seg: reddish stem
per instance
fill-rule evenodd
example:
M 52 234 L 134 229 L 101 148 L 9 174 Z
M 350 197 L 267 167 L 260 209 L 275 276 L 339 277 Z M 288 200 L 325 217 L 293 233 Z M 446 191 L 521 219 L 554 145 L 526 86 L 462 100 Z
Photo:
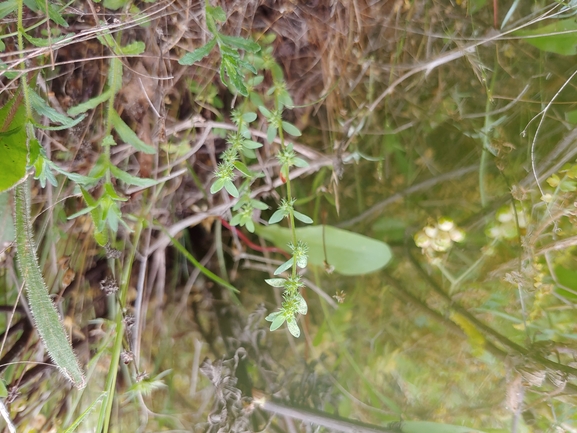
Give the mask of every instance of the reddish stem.
M 291 255 L 285 251 L 279 248 L 275 247 L 263 247 L 252 242 L 239 230 L 235 227 L 231 226 L 227 221 L 220 217 L 220 220 L 224 227 L 233 232 L 249 247 L 254 250 L 261 252 L 279 253 L 285 256 L 287 259 L 291 257 Z

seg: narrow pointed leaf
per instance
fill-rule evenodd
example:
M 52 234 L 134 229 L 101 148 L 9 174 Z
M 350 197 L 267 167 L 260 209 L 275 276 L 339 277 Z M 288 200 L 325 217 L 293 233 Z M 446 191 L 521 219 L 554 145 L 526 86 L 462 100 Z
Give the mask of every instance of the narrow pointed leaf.
M 203 46 L 200 47 L 189 53 L 187 53 L 179 59 L 178 63 L 182 65 L 187 65 L 189 66 L 201 60 L 205 57 L 208 56 L 216 44 L 216 39 L 214 38 Z
M 110 114 L 111 120 L 114 127 L 116 131 L 122 140 L 127 143 L 133 146 L 137 150 L 149 154 L 155 154 L 157 149 L 147 144 L 139 138 L 136 134 L 121 118 L 114 109 Z
M 294 257 L 293 257 L 281 265 L 274 271 L 274 275 L 278 275 L 292 267 L 294 261 Z
M 309 217 L 297 211 L 293 211 L 294 213 L 294 217 L 298 220 L 304 223 L 308 224 L 312 224 L 313 222 L 313 220 Z

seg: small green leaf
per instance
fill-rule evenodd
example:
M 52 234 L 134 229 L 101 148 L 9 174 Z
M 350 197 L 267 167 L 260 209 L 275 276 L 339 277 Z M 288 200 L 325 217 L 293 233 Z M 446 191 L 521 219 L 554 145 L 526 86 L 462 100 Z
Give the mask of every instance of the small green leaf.
M 226 20 L 226 14 L 222 8 L 221 6 L 217 7 L 207 6 L 206 9 L 206 13 L 216 21 L 221 22 L 225 22 Z
M 224 186 L 225 182 L 225 179 L 219 178 L 213 183 L 210 189 L 211 194 L 215 194 L 221 190 Z
M 293 257 L 281 265 L 274 271 L 274 275 L 278 275 L 292 267 L 292 266 L 294 262 L 294 257 Z
M 247 112 L 242 115 L 242 118 L 245 122 L 250 123 L 256 120 L 257 116 L 257 114 L 253 112 Z
M 252 172 L 251 172 L 245 164 L 239 161 L 235 161 L 233 165 L 245 176 L 247 177 L 251 177 L 255 174 Z
M 299 294 L 299 304 L 297 309 L 298 313 L 302 315 L 306 315 L 308 311 L 308 307 L 306 302 L 304 298 Z
M 268 222 L 270 224 L 275 224 L 281 221 L 285 216 L 285 214 L 283 210 L 279 209 L 271 216 Z
M 301 158 L 295 157 L 292 162 L 297 167 L 304 168 L 309 166 L 308 162 Z
M 290 333 L 297 339 L 300 335 L 300 330 L 296 321 L 295 317 L 290 317 L 286 319 L 287 323 L 287 326 L 289 330 Z M 271 329 L 272 331 L 272 327 L 271 325 Z
M 286 280 L 283 278 L 274 278 L 272 279 L 265 279 L 265 282 L 273 287 L 284 287 Z
M 263 144 L 256 141 L 250 140 L 243 140 L 242 144 L 243 146 L 244 147 L 248 149 L 255 149 L 260 148 L 264 145 Z
M 142 54 L 145 51 L 146 47 L 145 43 L 141 41 L 135 41 L 133 42 L 120 48 L 120 54 L 124 55 L 129 56 L 133 55 L 134 56 Z
M 262 105 L 258 107 L 259 111 L 268 119 L 272 117 L 272 113 L 264 106 Z
M 239 225 L 243 216 L 243 214 L 239 214 L 241 213 L 234 215 L 232 219 L 231 219 L 229 223 L 231 226 L 235 226 Z
M 253 208 L 261 210 L 266 210 L 270 207 L 264 203 L 257 200 L 252 199 L 251 202 L 251 206 L 252 204 Z
M 277 135 L 277 129 L 275 126 L 271 125 L 270 124 L 267 130 L 267 140 L 269 143 L 273 143 Z
M 205 57 L 208 56 L 216 44 L 216 38 L 213 38 L 206 44 L 194 50 L 193 52 L 187 53 L 178 60 L 179 64 L 189 66 L 201 60 Z
M 302 135 L 298 128 L 294 125 L 288 122 L 284 121 L 282 121 L 282 127 L 284 131 L 293 136 L 297 137 Z
M 113 125 L 116 131 L 122 140 L 127 143 L 131 145 L 138 151 L 149 154 L 155 154 L 156 152 L 155 148 L 147 144 L 141 140 L 131 128 L 125 123 L 114 109 L 111 109 L 110 117 Z
M 261 48 L 259 44 L 255 42 L 248 39 L 233 36 L 229 36 L 221 34 L 220 38 L 222 42 L 230 47 L 235 47 L 233 48 L 241 49 L 245 51 L 254 53 L 260 51 Z
M 255 227 L 254 222 L 250 219 L 246 221 L 245 226 L 250 233 L 254 233 L 255 231 Z
M 239 196 L 239 192 L 238 190 L 232 181 L 228 180 L 225 180 L 224 182 L 224 186 L 227 192 L 232 196 L 236 198 L 240 197 Z
M 285 322 L 285 318 L 281 311 L 274 319 L 272 322 L 270 327 L 270 331 L 274 331 L 282 326 L 282 324 Z
M 294 215 L 295 218 L 300 221 L 306 224 L 312 224 L 313 222 L 313 220 L 309 217 L 297 211 L 293 211 Z

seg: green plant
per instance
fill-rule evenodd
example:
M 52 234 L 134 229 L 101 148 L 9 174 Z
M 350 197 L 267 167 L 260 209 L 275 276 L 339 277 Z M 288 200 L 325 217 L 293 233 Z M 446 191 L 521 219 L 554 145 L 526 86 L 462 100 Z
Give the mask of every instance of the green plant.
M 272 322 L 270 330 L 276 330 L 286 321 L 289 330 L 293 336 L 300 337 L 300 330 L 297 324 L 298 315 L 305 315 L 308 309 L 305 301 L 300 292 L 303 286 L 297 271 L 307 267 L 308 246 L 298 239 L 295 220 L 308 224 L 314 222 L 311 218 L 294 209 L 295 200 L 291 190 L 290 167 L 305 167 L 309 164 L 303 159 L 296 156 L 292 144 L 285 139 L 285 133 L 297 137 L 302 134 L 297 127 L 283 119 L 282 114 L 284 109 L 293 105 L 280 69 L 267 51 L 259 61 L 253 56 L 253 64 L 243 59 L 239 53 L 239 49 L 253 54 L 261 50 L 260 46 L 254 42 L 246 39 L 224 35 L 216 28 L 216 23 L 226 21 L 226 15 L 221 8 L 207 5 L 205 9 L 206 13 L 206 24 L 213 37 L 207 44 L 183 56 L 178 62 L 184 65 L 191 65 L 205 57 L 218 45 L 221 54 L 220 75 L 221 81 L 232 91 L 246 97 L 253 94 L 255 86 L 263 80 L 245 80 L 245 70 L 256 75 L 257 69 L 254 64 L 263 69 L 272 71 L 273 85 L 265 94 L 272 97 L 274 109 L 270 110 L 262 103 L 262 99 L 253 97 L 252 101 L 258 101 L 257 108 L 268 123 L 266 140 L 273 145 L 278 135 L 280 147 L 277 156 L 280 167 L 280 176 L 286 184 L 286 197 L 282 199 L 279 208 L 269 219 L 269 224 L 278 223 L 287 218 L 291 234 L 290 245 L 293 257 L 276 269 L 275 276 L 290 270 L 290 277 L 265 280 L 270 286 L 284 289 L 283 300 L 280 310 L 267 316 L 266 320 Z M 253 182 L 264 174 L 251 172 L 244 161 L 255 157 L 255 150 L 262 147 L 262 143 L 252 139 L 249 125 L 257 119 L 257 114 L 246 109 L 247 103 L 241 103 L 242 108 L 232 112 L 232 120 L 238 129 L 227 137 L 228 148 L 219 156 L 221 160 L 215 172 L 215 180 L 210 189 L 211 193 L 215 194 L 224 189 L 232 196 L 239 199 L 233 208 L 237 213 L 231 220 L 231 225 L 245 226 L 250 232 L 255 232 L 255 227 L 252 217 L 254 209 L 266 210 L 269 206 L 250 197 L 250 188 Z M 234 183 L 237 170 L 245 180 L 239 189 Z

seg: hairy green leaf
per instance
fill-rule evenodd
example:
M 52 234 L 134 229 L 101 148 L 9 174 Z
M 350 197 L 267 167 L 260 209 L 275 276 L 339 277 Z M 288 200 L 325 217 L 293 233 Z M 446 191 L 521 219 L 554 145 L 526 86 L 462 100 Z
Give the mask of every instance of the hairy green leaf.
M 62 374 L 78 388 L 83 388 L 86 384 L 85 378 L 76 358 L 55 307 L 50 297 L 36 258 L 36 250 L 30 217 L 30 187 L 29 182 L 24 182 L 17 187 L 15 197 L 16 243 L 19 269 L 27 290 L 29 306 L 38 332 L 51 358 Z

